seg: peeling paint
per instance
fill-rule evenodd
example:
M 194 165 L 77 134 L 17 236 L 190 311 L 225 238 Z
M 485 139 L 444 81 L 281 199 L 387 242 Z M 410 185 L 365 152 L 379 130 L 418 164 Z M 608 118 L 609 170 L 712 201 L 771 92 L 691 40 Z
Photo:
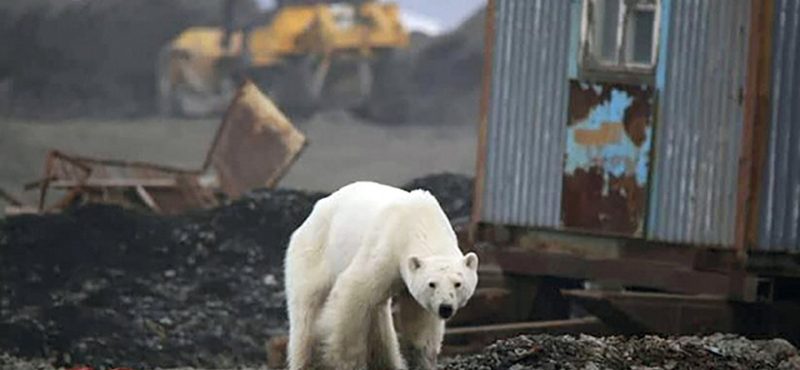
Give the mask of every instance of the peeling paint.
M 562 196 L 562 210 L 564 226 L 599 231 L 638 235 L 642 232 L 643 217 L 649 171 L 650 153 L 653 132 L 651 123 L 653 89 L 648 87 L 613 84 L 588 84 L 571 80 L 569 121 L 567 125 L 564 170 L 564 192 Z
M 599 164 L 610 173 L 618 177 L 625 175 L 634 176 L 640 186 L 644 186 L 647 180 L 647 175 L 652 134 L 652 129 L 649 125 L 644 128 L 644 143 L 640 146 L 636 145 L 628 135 L 614 135 L 610 130 L 623 127 L 623 118 L 625 111 L 629 109 L 633 102 L 633 98 L 624 91 L 613 90 L 609 101 L 601 104 L 591 110 L 588 118 L 570 127 L 567 133 L 567 147 L 565 173 L 573 174 L 576 168 L 587 168 L 594 164 Z M 586 141 L 585 137 L 590 135 L 602 140 L 592 143 Z M 613 137 L 618 140 L 607 140 Z M 597 91 L 593 85 L 592 90 Z

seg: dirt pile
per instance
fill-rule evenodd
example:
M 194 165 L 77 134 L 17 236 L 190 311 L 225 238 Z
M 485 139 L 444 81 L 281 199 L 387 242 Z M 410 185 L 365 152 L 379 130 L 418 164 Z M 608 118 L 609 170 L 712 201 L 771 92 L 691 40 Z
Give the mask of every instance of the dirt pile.
M 292 230 L 298 226 L 321 194 L 307 194 L 290 191 L 265 191 L 256 193 L 215 211 L 183 218 L 152 217 L 109 206 L 89 206 L 60 215 L 18 217 L 9 219 L 0 228 L 0 259 L 8 263 L 0 274 L 3 299 L 0 308 L 0 331 L 11 334 L 0 339 L 3 349 L 23 356 L 52 357 L 65 364 L 76 363 L 138 367 L 191 365 L 224 367 L 236 364 L 262 362 L 265 357 L 264 346 L 270 334 L 284 329 L 285 318 L 280 269 L 283 248 Z
M 473 181 L 471 177 L 462 175 L 447 173 L 441 174 L 431 175 L 415 179 L 401 187 L 407 190 L 422 189 L 427 190 L 434 194 L 445 212 L 454 224 L 464 223 L 468 220 L 472 207 L 472 203 Z
M 7 107 L 12 116 L 26 118 L 60 119 L 82 117 L 115 118 L 153 115 L 156 111 L 155 88 L 155 72 L 158 53 L 168 41 L 190 26 L 220 25 L 222 13 L 219 0 L 87 0 L 66 2 L 57 0 L 9 0 L 0 5 L 0 108 Z M 455 123 L 475 123 L 478 111 L 481 73 L 483 62 L 483 33 L 485 11 L 481 11 L 451 33 L 435 38 L 413 35 L 411 47 L 397 53 L 398 58 L 376 66 L 378 78 L 391 80 L 378 90 L 370 106 L 388 121 L 430 124 Z M 253 2 L 243 2 L 236 14 L 236 24 L 244 23 L 256 13 Z
M 440 370 L 497 370 L 504 369 L 523 370 L 546 369 L 627 369 L 669 370 L 764 369 L 800 369 L 800 354 L 794 346 L 782 339 L 752 341 L 738 336 L 717 334 L 705 337 L 691 337 L 665 338 L 654 336 L 627 339 L 620 337 L 597 338 L 585 335 L 579 337 L 542 335 L 522 336 L 496 342 L 479 354 L 449 359 L 440 364 Z
M 213 210 L 172 218 L 146 215 L 111 206 L 88 206 L 56 215 L 13 217 L 0 222 L 0 330 L 0 351 L 22 358 L 47 358 L 64 365 L 76 364 L 126 366 L 135 368 L 191 366 L 219 368 L 265 363 L 266 343 L 271 335 L 286 330 L 286 322 L 281 270 L 284 248 L 292 231 L 307 217 L 316 201 L 326 194 L 278 189 L 254 191 L 240 199 Z M 415 180 L 405 187 L 425 188 L 441 199 L 446 212 L 452 215 L 468 214 L 469 177 L 443 174 Z
M 18 117 L 51 118 L 84 117 L 88 116 L 117 117 L 133 116 L 154 112 L 155 72 L 157 56 L 160 48 L 187 26 L 220 24 L 220 2 L 216 0 L 87 0 L 66 2 L 57 0 L 8 0 L 0 6 L 0 80 L 10 80 L 12 85 L 11 114 Z
M 461 124 L 473 125 L 477 123 L 480 103 L 482 70 L 484 62 L 484 33 L 486 12 L 484 8 L 472 16 L 454 31 L 421 44 L 413 59 L 411 110 L 410 117 L 411 122 Z
M 597 338 L 583 335 L 578 337 L 542 335 L 517 337 L 499 341 L 487 347 L 479 354 L 440 359 L 439 370 L 532 370 L 536 369 L 585 370 L 591 369 L 648 370 L 714 370 L 718 369 L 741 370 L 773 369 L 780 370 L 792 370 L 800 368 L 800 356 L 797 349 L 787 342 L 781 339 L 757 341 L 751 341 L 738 336 L 718 334 L 706 337 L 690 337 L 668 338 L 650 336 L 634 339 L 626 339 L 619 337 Z M 23 359 L 7 355 L 0 355 L 0 370 L 24 369 L 49 370 L 53 368 L 50 364 L 39 359 Z

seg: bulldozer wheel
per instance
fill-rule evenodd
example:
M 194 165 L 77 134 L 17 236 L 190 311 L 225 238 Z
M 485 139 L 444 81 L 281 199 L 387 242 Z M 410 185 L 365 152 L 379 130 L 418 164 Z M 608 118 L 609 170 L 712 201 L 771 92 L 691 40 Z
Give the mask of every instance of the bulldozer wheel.
M 159 115 L 163 117 L 172 117 L 175 113 L 175 100 L 173 94 L 173 84 L 171 80 L 170 69 L 171 50 L 166 47 L 160 50 L 156 67 L 156 102 Z
M 407 63 L 396 51 L 390 50 L 379 51 L 379 53 L 372 65 L 372 86 L 370 95 L 363 104 L 353 109 L 353 113 L 357 116 L 378 122 L 387 123 L 402 123 L 407 121 L 409 117 L 409 100 L 411 92 L 408 73 Z
M 222 60 L 218 63 L 217 67 L 221 75 L 213 89 L 198 90 L 189 83 L 181 79 L 173 80 L 171 68 L 172 58 L 177 57 L 192 57 L 184 51 L 165 48 L 160 52 L 157 68 L 157 105 L 159 114 L 164 117 L 205 117 L 223 112 L 225 108 L 235 94 L 237 79 L 235 61 L 227 60 Z
M 306 58 L 292 58 L 283 66 L 259 71 L 257 80 L 273 101 L 290 117 L 305 119 L 313 115 L 319 107 L 319 98 L 312 93 L 311 87 L 314 71 L 312 62 Z

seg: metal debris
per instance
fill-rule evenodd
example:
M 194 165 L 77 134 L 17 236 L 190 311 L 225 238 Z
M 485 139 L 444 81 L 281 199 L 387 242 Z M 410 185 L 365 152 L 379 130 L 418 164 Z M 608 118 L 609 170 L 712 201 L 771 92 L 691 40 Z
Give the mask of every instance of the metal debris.
M 258 187 L 273 188 L 306 145 L 306 139 L 277 108 L 252 82 L 246 81 L 240 88 L 224 117 L 201 169 L 186 169 L 151 163 L 101 159 L 70 155 L 54 150 L 46 156 L 43 179 L 26 185 L 25 190 L 39 190 L 38 212 L 55 212 L 77 204 L 91 203 L 113 204 L 165 214 L 178 214 L 189 210 L 213 207 L 220 205 L 214 191 L 220 190 L 231 198 L 237 198 L 248 191 Z M 48 206 L 47 197 L 52 189 L 63 190 L 67 193 L 53 204 Z M 216 170 L 216 177 L 207 172 L 212 163 Z M 12 199 L 11 204 L 19 208 L 21 203 Z
M 274 187 L 308 142 L 306 137 L 298 131 L 272 101 L 262 94 L 254 84 L 247 82 L 242 87 L 226 113 L 205 163 L 204 169 L 213 163 L 223 190 L 232 197 L 238 197 L 255 187 Z

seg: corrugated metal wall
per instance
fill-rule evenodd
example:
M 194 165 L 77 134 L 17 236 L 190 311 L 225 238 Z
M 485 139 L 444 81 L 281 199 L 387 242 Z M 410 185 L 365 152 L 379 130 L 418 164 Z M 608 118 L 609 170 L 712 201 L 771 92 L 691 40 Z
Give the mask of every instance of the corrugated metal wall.
M 800 181 L 800 0 L 775 0 L 775 13 L 773 34 L 772 91 L 770 110 L 770 128 L 766 160 L 764 164 L 764 180 L 761 196 L 760 249 L 765 250 L 781 250 L 800 251 Z
M 495 39 L 493 61 L 483 201 L 481 221 L 522 226 L 558 227 L 560 220 L 560 205 L 562 185 L 562 169 L 567 116 L 568 90 L 567 75 L 571 1 L 557 0 L 498 0 L 495 23 Z
M 661 97 L 656 139 L 655 165 L 650 202 L 649 237 L 657 240 L 712 245 L 731 246 L 734 241 L 738 165 L 742 119 L 742 97 L 746 70 L 749 17 L 749 0 L 683 0 L 671 2 L 667 57 L 660 63 L 666 63 L 665 87 Z

